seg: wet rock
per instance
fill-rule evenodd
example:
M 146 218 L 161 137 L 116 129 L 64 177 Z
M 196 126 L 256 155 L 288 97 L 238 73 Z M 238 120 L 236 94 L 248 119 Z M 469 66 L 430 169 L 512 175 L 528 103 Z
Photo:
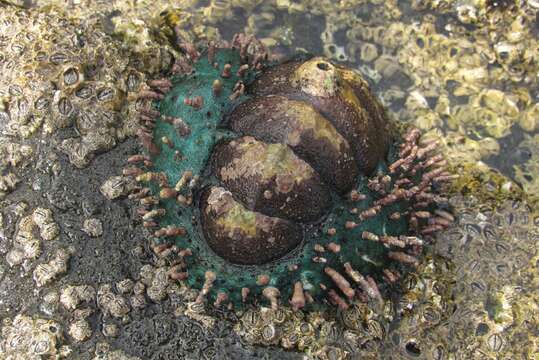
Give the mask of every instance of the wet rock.
M 62 211 L 73 210 L 77 208 L 77 197 L 80 195 L 74 192 L 73 193 L 73 189 L 67 186 L 60 181 L 55 179 L 55 181 L 50 189 L 46 193 L 47 198 L 52 206 Z
M 96 347 L 94 360 L 142 360 L 138 357 L 130 356 L 121 350 L 111 350 L 109 343 L 97 343 Z

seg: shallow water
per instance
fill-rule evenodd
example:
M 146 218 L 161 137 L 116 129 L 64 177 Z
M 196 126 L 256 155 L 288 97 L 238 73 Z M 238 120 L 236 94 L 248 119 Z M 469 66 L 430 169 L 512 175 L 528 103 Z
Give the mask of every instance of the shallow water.
M 429 1 L 384 2 L 380 1 L 191 1 L 179 1 L 173 5 L 166 1 L 155 7 L 143 1 L 136 4 L 121 3 L 111 7 L 103 2 L 94 2 L 90 5 L 77 1 L 66 7 L 78 18 L 90 17 L 95 8 L 103 12 L 105 26 L 112 32 L 139 42 L 147 42 L 146 35 L 131 32 L 127 14 L 136 14 L 141 21 L 152 22 L 158 14 L 174 14 L 179 17 L 178 23 L 195 39 L 216 38 L 230 39 L 237 32 L 253 33 L 265 43 L 276 57 L 280 58 L 303 52 L 325 56 L 358 69 L 370 82 L 394 119 L 416 125 L 428 134 L 442 138 L 451 158 L 477 166 L 486 166 L 500 171 L 521 186 L 533 197 L 538 187 L 535 172 L 538 156 L 534 149 L 539 131 L 539 92 L 537 75 L 539 22 L 535 1 L 515 3 L 500 2 L 450 1 L 441 2 Z M 40 7 L 56 1 L 30 2 L 26 6 Z
M 445 1 L 382 2 L 378 1 L 284 1 L 212 1 L 208 2 L 188 1 L 174 7 L 163 5 L 162 10 L 171 13 L 190 14 L 180 20 L 182 27 L 203 38 L 220 34 L 225 40 L 240 30 L 255 34 L 265 42 L 275 55 L 284 57 L 302 51 L 325 56 L 358 69 L 367 77 L 395 119 L 418 126 L 428 134 L 441 138 L 450 158 L 474 167 L 488 167 L 498 170 L 521 186 L 534 198 L 538 188 L 536 175 L 538 156 L 535 150 L 538 139 L 539 96 L 537 75 L 539 23 L 536 4 L 532 2 L 509 3 L 505 2 Z M 157 10 L 151 9 L 148 14 L 155 14 Z

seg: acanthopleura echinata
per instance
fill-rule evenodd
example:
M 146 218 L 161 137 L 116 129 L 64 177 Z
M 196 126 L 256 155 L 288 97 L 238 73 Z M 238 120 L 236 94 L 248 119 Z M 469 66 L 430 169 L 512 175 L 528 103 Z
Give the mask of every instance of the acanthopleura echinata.
M 176 65 L 177 73 L 167 78 L 151 81 L 141 95 L 139 136 L 146 153 L 132 156 L 124 173 L 135 176 L 140 185 L 131 196 L 140 202 L 139 213 L 161 249 L 178 252 L 181 259 L 169 275 L 199 290 L 198 301 L 211 301 L 216 305 L 266 301 L 276 308 L 280 302 L 290 304 L 296 309 L 329 302 L 343 309 L 355 298 L 380 300 L 384 284 L 395 283 L 406 268 L 417 264 L 426 236 L 445 227 L 453 219 L 448 212 L 439 207 L 437 189 L 452 176 L 444 170 L 444 158 L 434 152 L 437 143 L 421 142 L 419 130 L 411 129 L 402 137 L 393 131 L 382 108 L 359 73 L 319 57 L 302 56 L 277 64 L 268 64 L 261 44 L 246 36 L 237 36 L 231 46 L 210 45 L 200 53 L 192 44 L 183 46 L 193 62 Z

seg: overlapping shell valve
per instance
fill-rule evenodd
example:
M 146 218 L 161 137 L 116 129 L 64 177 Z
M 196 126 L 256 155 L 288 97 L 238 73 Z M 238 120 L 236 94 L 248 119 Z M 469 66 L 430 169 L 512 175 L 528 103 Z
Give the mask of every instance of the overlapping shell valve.
M 268 65 L 265 48 L 251 36 L 236 35 L 231 45 L 211 43 L 201 54 L 193 44 L 180 44 L 187 57 L 176 62 L 172 78 L 153 80 L 140 94 L 140 138 L 146 153 L 131 156 L 123 174 L 134 176 L 140 185 L 130 196 L 140 203 L 138 210 L 145 227 L 151 230 L 156 241 L 155 251 L 162 255 L 176 255 L 170 276 L 199 291 L 196 304 L 211 300 L 215 306 L 265 302 L 275 309 L 288 302 L 294 310 L 327 302 L 346 310 L 353 301 L 382 301 L 380 284 L 394 284 L 407 268 L 418 263 L 425 237 L 449 225 L 453 216 L 442 207 L 446 200 L 435 191 L 454 176 L 446 172 L 444 156 L 435 153 L 436 142 L 421 142 L 419 130 L 412 129 L 400 140 L 395 139 L 383 109 L 371 93 L 368 85 L 357 72 L 331 63 L 327 59 L 300 57 L 278 64 Z

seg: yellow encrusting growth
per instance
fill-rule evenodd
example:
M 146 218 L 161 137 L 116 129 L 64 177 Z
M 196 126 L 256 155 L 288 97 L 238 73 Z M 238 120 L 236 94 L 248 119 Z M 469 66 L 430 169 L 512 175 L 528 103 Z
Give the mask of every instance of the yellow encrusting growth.
M 245 137 L 243 142 L 234 142 L 230 143 L 241 155 L 232 161 L 231 165 L 220 169 L 220 173 L 222 181 L 234 180 L 239 178 L 254 177 L 259 176 L 266 180 L 269 180 L 275 177 L 288 178 L 293 180 L 295 184 L 299 184 L 303 181 L 312 178 L 314 174 L 314 170 L 306 163 L 297 157 L 288 146 L 281 144 L 266 144 L 258 141 L 250 137 Z
M 224 216 L 220 217 L 216 221 L 218 225 L 222 227 L 225 233 L 227 233 L 229 237 L 234 237 L 234 233 L 239 230 L 245 235 L 252 237 L 256 237 L 257 229 L 256 214 L 253 212 L 246 209 L 237 202 Z
M 368 115 L 366 111 L 362 106 L 359 101 L 352 87 L 348 83 L 344 83 L 342 87 L 339 90 L 342 99 L 352 106 L 354 110 L 358 115 L 358 120 L 362 122 L 362 126 L 367 126 L 368 121 Z
M 315 139 L 327 139 L 331 145 L 333 145 L 338 152 L 343 147 L 347 146 L 344 139 L 330 123 L 310 105 L 304 102 L 291 100 L 284 101 L 279 104 L 279 110 L 284 112 L 289 117 L 297 120 L 294 125 L 298 127 L 298 133 L 303 133 L 307 130 L 312 130 Z M 298 143 L 289 134 L 288 138 L 290 145 L 294 145 Z

